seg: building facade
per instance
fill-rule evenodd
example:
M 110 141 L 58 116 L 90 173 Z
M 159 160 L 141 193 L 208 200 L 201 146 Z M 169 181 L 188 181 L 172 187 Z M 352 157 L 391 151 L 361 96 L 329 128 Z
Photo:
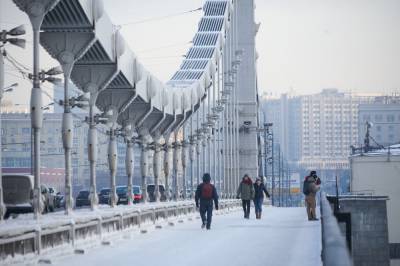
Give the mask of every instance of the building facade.
M 360 105 L 358 110 L 359 114 L 358 126 L 359 130 L 358 135 L 358 143 L 360 144 L 364 143 L 367 127 L 367 122 L 370 122 L 369 134 L 376 143 L 371 141 L 370 145 L 375 146 L 388 146 L 393 144 L 400 143 L 400 96 L 396 96 L 392 97 L 376 97 L 374 102 Z
M 5 172 L 14 172 L 18 169 L 19 173 L 30 173 L 32 164 L 31 133 L 31 122 L 29 113 L 1 113 L 2 125 L 1 131 L 2 145 L 2 167 Z M 43 126 L 41 132 L 41 174 L 43 182 L 46 181 L 47 185 L 55 187 L 58 191 L 64 191 L 65 171 L 64 173 L 65 165 L 64 152 L 61 133 L 62 117 L 62 113 L 44 113 Z M 73 194 L 75 195 L 81 190 L 89 188 L 90 176 L 87 142 L 88 126 L 84 121 L 84 113 L 74 113 L 74 126 L 72 156 L 72 172 Z M 98 158 L 96 167 L 97 187 L 99 189 L 106 187 L 110 187 L 110 175 L 107 158 L 108 140 L 107 130 L 103 127 L 99 125 L 98 136 Z M 118 153 L 117 175 L 116 180 L 117 185 L 127 185 L 128 180 L 125 167 L 126 145 L 122 137 L 118 137 L 117 145 Z M 133 185 L 139 185 L 141 181 L 141 174 L 140 163 L 141 149 L 139 145 L 134 145 L 134 166 Z M 152 183 L 153 169 L 153 164 L 149 163 L 149 177 L 148 184 Z M 153 162 L 153 156 L 152 152 L 148 152 L 148 161 Z M 160 179 L 164 178 L 163 172 Z
M 344 190 L 348 190 L 349 166 L 348 158 L 351 152 L 350 145 L 358 146 L 363 141 L 360 137 L 363 128 L 360 121 L 363 117 L 360 107 L 367 106 L 381 109 L 376 102 L 377 97 L 341 92 L 336 89 L 324 89 L 320 93 L 300 96 L 290 95 L 283 95 L 278 99 L 266 99 L 263 103 L 263 109 L 265 116 L 265 121 L 273 123 L 274 138 L 284 156 L 288 160 L 292 170 L 298 172 L 303 176 L 310 170 L 317 170 L 325 182 L 326 187 L 330 187 L 334 191 L 336 175 L 344 178 L 339 186 Z M 396 130 L 398 127 L 387 125 L 388 130 Z M 392 107 L 388 106 L 388 113 L 393 111 Z

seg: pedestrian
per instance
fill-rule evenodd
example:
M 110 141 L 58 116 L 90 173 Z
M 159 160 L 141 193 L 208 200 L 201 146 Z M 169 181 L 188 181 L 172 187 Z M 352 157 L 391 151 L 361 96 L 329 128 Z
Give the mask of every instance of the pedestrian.
M 264 193 L 269 198 L 270 196 L 264 184 L 261 180 L 261 178 L 257 178 L 255 183 L 254 184 L 254 203 L 255 209 L 256 219 L 261 219 L 262 207 L 263 202 L 264 198 Z
M 203 229 L 206 227 L 207 230 L 210 230 L 212 218 L 213 202 L 214 202 L 216 211 L 218 208 L 218 195 L 215 186 L 211 184 L 211 178 L 210 174 L 206 173 L 203 176 L 203 183 L 199 184 L 196 190 L 195 199 L 196 207 L 199 208 L 201 218 L 202 222 L 201 228 Z
M 245 174 L 237 190 L 237 197 L 238 199 L 242 198 L 242 204 L 244 213 L 244 217 L 245 219 L 249 219 L 250 211 L 250 201 L 255 198 L 254 197 L 254 187 L 251 178 L 246 174 Z
M 317 176 L 316 171 L 311 171 L 309 175 L 305 177 L 303 184 L 303 192 L 305 196 L 305 201 L 308 218 L 309 221 L 313 221 L 318 220 L 316 213 L 316 194 L 317 192 L 320 188 L 321 181 L 319 177 Z

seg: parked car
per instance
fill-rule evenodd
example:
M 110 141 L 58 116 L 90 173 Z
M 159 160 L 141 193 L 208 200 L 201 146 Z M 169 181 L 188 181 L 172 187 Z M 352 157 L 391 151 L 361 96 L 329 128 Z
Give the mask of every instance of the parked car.
M 61 194 L 61 192 L 57 192 L 56 197 L 55 209 L 56 208 L 64 208 L 65 206 L 65 200 L 64 195 Z
M 99 200 L 99 204 L 110 204 L 110 197 L 111 189 L 109 188 L 105 188 L 101 189 L 99 194 L 98 195 Z
M 117 204 L 128 204 L 128 190 L 127 186 L 117 186 L 116 189 L 116 193 L 118 197 Z
M 154 193 L 155 189 L 155 185 L 153 184 L 149 184 L 151 185 L 147 185 L 147 191 L 148 199 L 150 202 L 154 202 L 155 200 L 155 195 Z M 159 189 L 160 201 L 166 201 L 166 196 L 165 189 L 163 185 L 159 185 Z
M 4 174 L 2 179 L 3 187 L 4 195 L 3 193 L 4 202 L 6 206 L 7 210 L 5 216 L 7 217 L 13 213 L 15 214 L 33 212 L 33 176 L 25 174 Z M 40 212 L 42 213 L 54 211 L 55 194 L 54 196 L 49 189 L 46 185 L 42 184 L 40 188 L 41 189 L 41 193 Z
M 3 199 L 6 209 L 5 218 L 9 217 L 10 214 L 17 213 L 24 213 L 33 212 L 33 175 L 17 174 L 3 174 L 2 177 L 3 195 Z
M 76 207 L 86 206 L 90 206 L 90 201 L 89 197 L 90 193 L 88 190 L 80 190 L 76 198 L 76 202 L 75 203 Z
M 141 187 L 139 186 L 133 186 L 132 189 L 133 193 L 133 197 L 134 203 L 139 203 L 142 199 L 142 194 Z

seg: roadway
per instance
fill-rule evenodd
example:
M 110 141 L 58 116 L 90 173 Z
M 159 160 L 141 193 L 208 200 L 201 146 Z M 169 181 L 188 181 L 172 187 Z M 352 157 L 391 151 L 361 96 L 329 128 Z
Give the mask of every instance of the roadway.
M 250 220 L 244 220 L 241 210 L 222 215 L 214 215 L 211 231 L 200 229 L 200 219 L 184 219 L 182 223 L 177 223 L 173 226 L 163 225 L 163 229 L 156 229 L 152 226 L 147 228 L 147 233 L 134 232 L 124 233 L 124 237 L 110 241 L 112 245 L 104 246 L 99 246 L 92 249 L 85 250 L 84 254 L 69 255 L 61 258 L 52 258 L 52 264 L 57 265 L 134 265 L 138 266 L 143 265 L 149 266 L 156 265 L 168 266 L 191 265 L 196 266 L 211 265 L 250 266 L 267 265 L 276 266 L 305 265 L 316 266 L 321 265 L 321 232 L 320 221 L 312 222 L 307 221 L 306 213 L 304 208 L 278 208 L 268 207 L 264 209 L 262 220 L 256 220 L 253 212 Z

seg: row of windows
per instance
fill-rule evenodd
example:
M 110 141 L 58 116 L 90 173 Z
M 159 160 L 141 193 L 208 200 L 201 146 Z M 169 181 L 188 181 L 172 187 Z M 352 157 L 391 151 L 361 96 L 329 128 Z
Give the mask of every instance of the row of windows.
M 363 119 L 364 121 L 368 121 L 383 122 L 385 120 L 387 122 L 395 122 L 395 120 L 396 116 L 393 114 L 388 114 L 385 116 L 381 114 L 376 114 L 372 117 L 371 115 L 365 115 L 367 114 L 363 115 Z M 397 120 L 400 121 L 400 115 L 398 115 Z M 374 118 L 373 119 L 373 120 L 370 119 Z

